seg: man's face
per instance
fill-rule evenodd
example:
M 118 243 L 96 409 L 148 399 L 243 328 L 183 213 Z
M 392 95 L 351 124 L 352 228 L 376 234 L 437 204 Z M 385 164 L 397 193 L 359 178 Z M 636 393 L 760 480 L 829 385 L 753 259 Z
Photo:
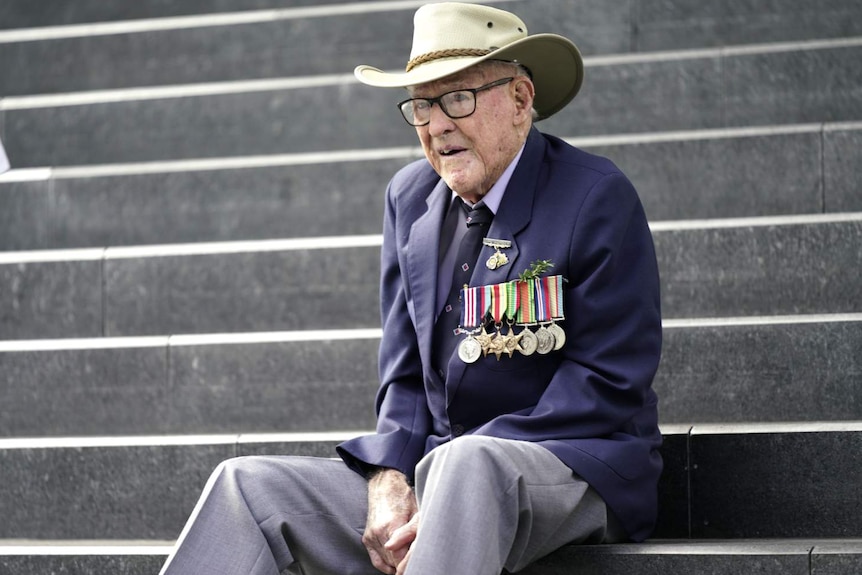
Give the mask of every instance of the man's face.
M 517 95 L 526 88 L 517 86 L 529 81 L 523 77 L 518 77 L 512 82 L 476 93 L 476 111 L 470 116 L 457 119 L 449 118 L 436 103 L 431 110 L 430 123 L 416 128 L 425 155 L 435 170 L 459 196 L 474 203 L 490 190 L 520 149 L 529 128 L 531 100 L 525 105 Z M 494 68 L 482 69 L 473 68 L 440 80 L 416 86 L 410 90 L 411 97 L 420 98 L 424 97 L 433 98 L 450 91 L 478 87 L 507 76 L 493 73 Z M 532 95 L 532 85 L 525 89 Z

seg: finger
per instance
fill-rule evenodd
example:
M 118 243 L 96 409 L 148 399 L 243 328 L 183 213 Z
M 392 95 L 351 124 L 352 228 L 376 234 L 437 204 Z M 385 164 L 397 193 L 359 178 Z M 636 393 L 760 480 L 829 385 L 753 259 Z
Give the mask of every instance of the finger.
M 394 531 L 389 539 L 384 545 L 384 549 L 391 551 L 405 547 L 414 541 L 416 537 L 416 528 L 409 523 Z
M 385 561 L 381 555 L 376 550 L 368 549 L 369 556 L 374 567 L 378 570 L 388 575 L 394 575 L 396 572 L 396 567 Z
M 406 571 L 407 566 L 410 556 L 411 551 L 409 548 L 403 559 L 399 563 L 396 570 L 396 575 L 403 575 Z
M 395 571 L 398 561 L 386 550 L 382 541 L 371 533 L 367 532 L 362 536 L 362 541 L 368 553 L 374 567 L 380 571 L 392 575 Z

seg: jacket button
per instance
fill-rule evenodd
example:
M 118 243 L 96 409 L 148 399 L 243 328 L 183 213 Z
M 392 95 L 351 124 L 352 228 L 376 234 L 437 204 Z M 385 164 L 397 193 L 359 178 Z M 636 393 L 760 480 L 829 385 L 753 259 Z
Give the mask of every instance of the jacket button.
M 459 424 L 456 424 L 451 427 L 452 435 L 456 437 L 460 436 L 464 434 L 464 428 L 463 426 Z

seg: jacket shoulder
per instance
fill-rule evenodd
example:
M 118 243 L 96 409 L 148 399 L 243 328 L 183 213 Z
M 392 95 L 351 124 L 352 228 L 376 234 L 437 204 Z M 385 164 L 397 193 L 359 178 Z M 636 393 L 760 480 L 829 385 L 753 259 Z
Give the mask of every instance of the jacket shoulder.
M 426 159 L 419 159 L 408 164 L 400 169 L 394 174 L 389 183 L 388 192 L 392 199 L 414 196 L 418 196 L 425 197 L 436 186 L 440 179 L 439 175 L 435 172 Z
M 547 142 L 546 161 L 558 168 L 568 166 L 572 169 L 577 169 L 587 172 L 594 172 L 596 179 L 609 175 L 624 175 L 617 165 L 608 158 L 587 152 L 555 136 L 543 134 Z

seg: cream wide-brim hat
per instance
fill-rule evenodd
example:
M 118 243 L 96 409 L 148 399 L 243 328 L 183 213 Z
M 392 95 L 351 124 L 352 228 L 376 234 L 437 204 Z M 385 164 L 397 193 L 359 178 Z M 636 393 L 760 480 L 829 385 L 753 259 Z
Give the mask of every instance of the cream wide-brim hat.
M 486 60 L 500 60 L 520 63 L 530 71 L 535 90 L 534 108 L 538 119 L 547 118 L 561 109 L 575 97 L 583 82 L 583 63 L 581 55 L 575 44 L 566 38 L 555 34 L 537 34 L 529 37 L 523 20 L 508 12 L 485 6 L 453 2 L 424 5 L 415 12 L 413 43 L 409 61 L 404 72 L 386 72 L 368 65 L 359 65 L 354 72 L 358 80 L 370 86 L 391 88 L 414 86 L 437 80 L 466 69 Z

